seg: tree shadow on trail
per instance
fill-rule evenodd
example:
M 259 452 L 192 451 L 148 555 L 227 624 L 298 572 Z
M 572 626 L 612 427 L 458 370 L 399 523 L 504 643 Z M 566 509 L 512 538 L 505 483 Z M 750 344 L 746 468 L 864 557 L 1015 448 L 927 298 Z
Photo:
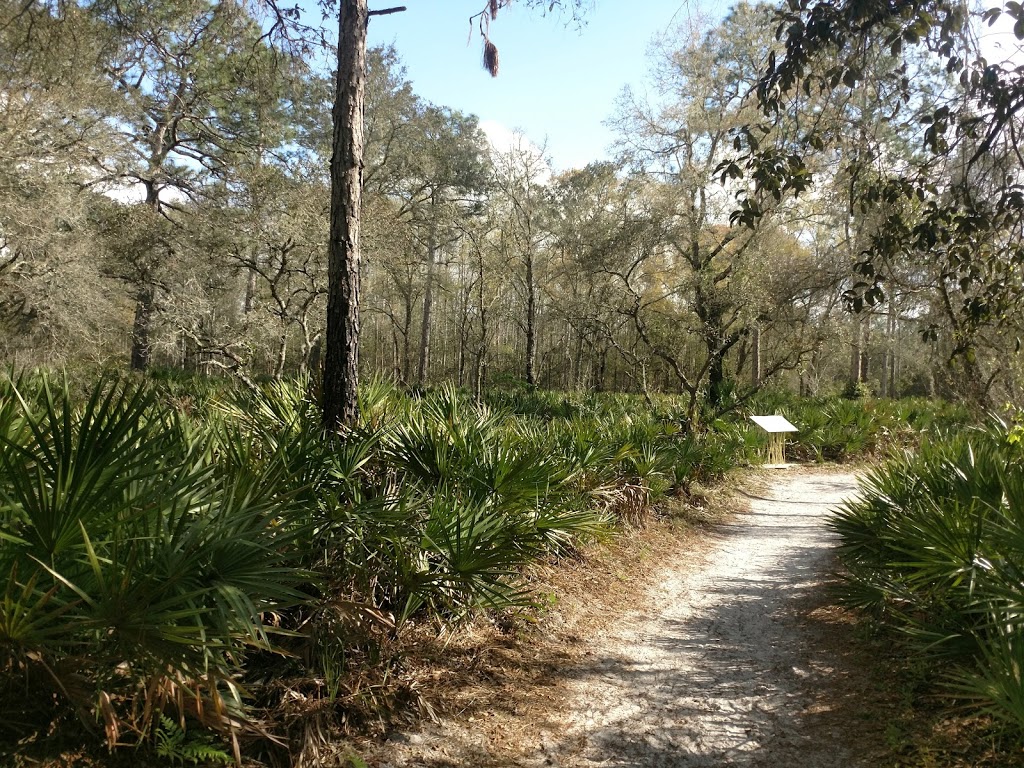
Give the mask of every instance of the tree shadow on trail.
M 864 701 L 879 690 L 866 671 L 847 622 L 837 621 L 831 611 L 827 574 L 833 566 L 828 533 L 820 529 L 821 507 L 778 498 L 715 528 L 715 547 L 692 570 L 705 577 L 692 583 L 693 607 L 668 607 L 663 616 L 633 615 L 611 651 L 599 651 L 569 664 L 539 667 L 524 677 L 542 683 L 500 700 L 490 699 L 464 710 L 464 717 L 478 720 L 494 717 L 502 723 L 476 732 L 437 733 L 441 746 L 408 764 L 425 768 L 523 766 L 604 766 L 608 768 L 690 768 L 735 766 L 739 768 L 838 768 L 884 765 L 884 724 L 862 716 Z M 772 554 L 744 569 L 715 568 L 726 549 L 742 538 L 774 544 Z M 849 484 L 814 478 L 807 484 L 821 499 L 849 489 Z M 525 701 L 541 706 L 521 717 L 519 709 Z M 554 703 L 568 693 L 571 713 Z M 545 665 L 542 656 L 523 663 Z M 762 556 L 753 546 L 751 560 Z
M 576 668 L 575 685 L 602 692 L 577 729 L 585 734 L 585 748 L 577 759 L 578 739 L 566 739 L 564 753 L 569 765 L 702 767 L 737 766 L 755 768 L 876 766 L 884 727 L 858 715 L 871 688 L 854 653 L 844 653 L 848 628 L 830 625 L 821 610 L 831 597 L 825 575 L 831 568 L 830 535 L 820 528 L 821 505 L 804 505 L 780 498 L 720 527 L 719 532 L 727 542 L 743 536 L 761 542 L 780 536 L 786 540 L 765 563 L 737 573 L 715 569 L 715 555 L 709 558 L 710 582 L 704 585 L 704 596 L 689 615 L 660 617 L 636 642 L 655 650 L 626 658 L 604 655 Z M 849 489 L 848 484 L 822 478 L 813 484 L 820 499 Z

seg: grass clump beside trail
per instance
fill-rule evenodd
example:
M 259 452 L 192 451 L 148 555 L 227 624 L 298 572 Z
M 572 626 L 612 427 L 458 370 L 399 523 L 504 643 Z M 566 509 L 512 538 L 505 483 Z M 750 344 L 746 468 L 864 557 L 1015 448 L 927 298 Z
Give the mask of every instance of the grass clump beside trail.
M 581 543 L 642 517 L 663 499 L 716 481 L 733 467 L 755 461 L 761 438 L 737 414 L 700 430 L 682 422 L 683 407 L 676 398 L 495 391 L 485 406 L 448 387 L 413 398 L 379 382 L 360 391 L 361 422 L 343 435 L 325 439 L 309 381 L 271 383 L 258 390 L 108 378 L 83 387 L 41 374 L 0 381 L 0 562 L 6 579 L 0 613 L 0 752 L 5 758 L 34 759 L 105 746 L 132 764 L 216 763 L 241 758 L 278 766 L 307 763 L 346 726 L 366 726 L 415 705 L 420 694 L 402 674 L 401 639 L 411 625 L 449 629 L 484 610 L 530 605 L 532 598 L 520 577 L 524 565 L 574 555 Z M 904 413 L 886 422 L 905 439 Z
M 1021 428 L 995 423 L 988 427 L 928 440 L 917 450 L 903 453 L 865 475 L 860 497 L 844 505 L 831 522 L 841 538 L 840 556 L 845 569 L 843 595 L 847 603 L 868 612 L 881 625 L 895 631 L 909 653 L 926 662 L 918 667 L 948 700 L 990 717 L 1008 744 L 1019 746 L 1024 740 L 1024 496 L 1024 447 Z

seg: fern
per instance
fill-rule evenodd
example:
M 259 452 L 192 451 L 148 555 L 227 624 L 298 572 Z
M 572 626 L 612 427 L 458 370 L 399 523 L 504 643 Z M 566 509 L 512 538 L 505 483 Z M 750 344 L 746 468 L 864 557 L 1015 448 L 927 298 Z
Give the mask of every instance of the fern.
M 154 733 L 154 750 L 156 755 L 170 761 L 172 765 L 225 765 L 232 762 L 232 757 L 217 745 L 210 736 L 185 732 L 177 722 L 166 716 L 162 715 Z

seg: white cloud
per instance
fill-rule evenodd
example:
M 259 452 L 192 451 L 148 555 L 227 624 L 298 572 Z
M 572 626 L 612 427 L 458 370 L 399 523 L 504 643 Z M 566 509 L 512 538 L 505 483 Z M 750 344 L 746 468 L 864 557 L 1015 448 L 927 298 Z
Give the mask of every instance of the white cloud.
M 493 149 L 500 153 L 506 153 L 513 149 L 520 150 L 524 149 L 542 155 L 547 155 L 546 144 L 540 146 L 527 137 L 521 129 L 511 129 L 496 120 L 480 120 L 480 127 L 486 135 Z

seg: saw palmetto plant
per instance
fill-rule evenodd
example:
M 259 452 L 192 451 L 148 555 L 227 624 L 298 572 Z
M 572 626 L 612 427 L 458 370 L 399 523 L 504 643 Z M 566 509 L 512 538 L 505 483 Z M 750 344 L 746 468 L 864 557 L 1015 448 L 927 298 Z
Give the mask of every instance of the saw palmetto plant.
M 144 738 L 157 715 L 168 707 L 228 732 L 237 725 L 242 700 L 235 680 L 249 649 L 271 647 L 273 640 L 263 614 L 302 601 L 300 561 L 292 542 L 300 532 L 293 522 L 295 503 L 281 488 L 286 467 L 279 461 L 226 473 L 214 466 L 204 445 L 184 430 L 175 414 L 163 408 L 145 387 L 117 381 L 100 381 L 84 403 L 72 402 L 66 383 L 45 378 L 31 386 L 4 385 L 0 424 L 0 561 L 8 577 L 0 610 L 0 645 L 4 657 L 2 685 L 6 727 L 17 729 L 56 715 L 48 710 L 58 705 L 72 708 L 87 728 L 100 721 L 110 745 Z M 26 680 L 34 695 L 23 695 Z
M 1024 735 L 1024 690 L 1020 663 L 1024 633 L 1024 453 L 1002 423 L 993 426 L 927 442 L 918 451 L 902 453 L 864 476 L 860 498 L 846 503 L 833 517 L 832 525 L 841 538 L 840 555 L 845 571 L 845 598 L 852 604 L 868 610 L 882 623 L 896 630 L 914 652 L 942 660 L 947 691 L 1010 724 L 1018 736 Z

